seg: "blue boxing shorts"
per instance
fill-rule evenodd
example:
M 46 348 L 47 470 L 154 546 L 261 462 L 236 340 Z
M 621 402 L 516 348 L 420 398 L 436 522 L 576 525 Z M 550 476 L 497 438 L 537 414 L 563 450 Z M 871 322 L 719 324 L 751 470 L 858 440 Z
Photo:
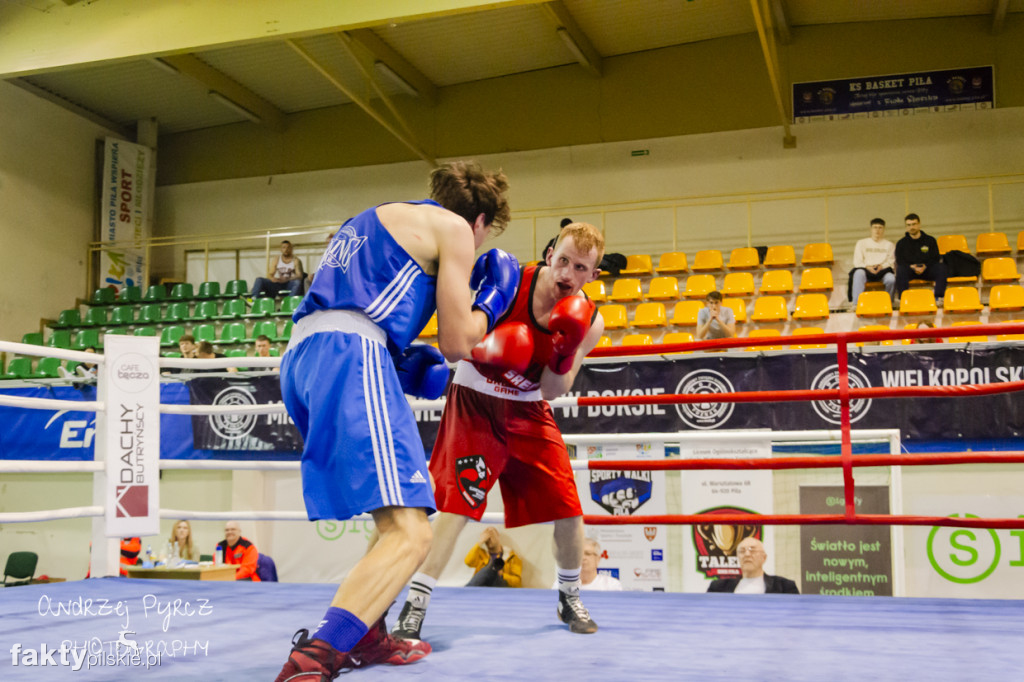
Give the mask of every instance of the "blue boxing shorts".
M 404 395 L 392 360 L 384 344 L 360 334 L 340 331 L 320 331 L 304 337 L 284 354 L 281 366 L 281 391 L 286 408 L 305 440 L 301 468 L 304 499 L 309 519 L 344 520 L 362 513 L 389 506 L 425 508 L 428 514 L 434 511 L 434 496 L 430 485 L 424 449 L 412 410 Z

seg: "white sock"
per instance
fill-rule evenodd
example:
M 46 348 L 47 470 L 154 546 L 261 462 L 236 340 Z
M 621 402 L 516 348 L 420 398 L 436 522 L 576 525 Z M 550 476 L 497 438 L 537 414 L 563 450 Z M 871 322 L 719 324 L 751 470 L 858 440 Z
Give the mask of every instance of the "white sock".
M 580 566 L 573 569 L 565 569 L 558 567 L 557 572 L 559 590 L 571 594 L 578 594 L 580 587 Z
M 414 607 L 425 609 L 428 607 L 433 589 L 436 585 L 438 579 L 421 572 L 417 572 L 411 577 L 409 592 L 407 598 L 407 602 L 411 603 Z

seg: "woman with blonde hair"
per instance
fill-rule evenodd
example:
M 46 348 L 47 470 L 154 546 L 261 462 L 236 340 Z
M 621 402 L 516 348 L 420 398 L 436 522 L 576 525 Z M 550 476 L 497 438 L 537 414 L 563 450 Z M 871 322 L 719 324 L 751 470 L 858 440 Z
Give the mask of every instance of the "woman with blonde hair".
M 189 520 L 180 520 L 173 526 L 169 542 L 172 547 L 176 541 L 178 545 L 178 553 L 180 558 L 189 561 L 199 561 L 199 554 L 194 546 L 191 526 Z

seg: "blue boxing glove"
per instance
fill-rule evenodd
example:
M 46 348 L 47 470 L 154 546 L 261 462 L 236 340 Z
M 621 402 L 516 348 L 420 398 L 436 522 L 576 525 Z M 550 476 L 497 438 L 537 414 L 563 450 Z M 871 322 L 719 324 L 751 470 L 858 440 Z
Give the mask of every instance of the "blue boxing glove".
M 488 332 L 492 331 L 497 321 L 511 305 L 515 297 L 520 278 L 519 264 L 514 256 L 499 249 L 492 249 L 478 258 L 472 271 L 470 285 L 476 293 L 473 307 L 482 310 L 488 317 Z
M 405 394 L 434 401 L 443 395 L 448 382 L 450 372 L 445 359 L 439 350 L 430 345 L 416 344 L 393 356 L 395 365 L 402 388 Z

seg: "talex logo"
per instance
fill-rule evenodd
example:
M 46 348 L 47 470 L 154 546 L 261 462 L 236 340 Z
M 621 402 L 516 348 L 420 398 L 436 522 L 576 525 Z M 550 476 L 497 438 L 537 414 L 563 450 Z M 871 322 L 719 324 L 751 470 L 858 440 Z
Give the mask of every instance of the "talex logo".
M 59 445 L 61 449 L 78 448 L 88 448 L 92 447 L 95 434 L 95 417 L 89 420 L 76 420 L 70 419 L 62 422 Z M 44 430 L 49 429 L 53 423 L 59 419 L 69 411 L 63 410 L 55 413 L 45 425 Z

